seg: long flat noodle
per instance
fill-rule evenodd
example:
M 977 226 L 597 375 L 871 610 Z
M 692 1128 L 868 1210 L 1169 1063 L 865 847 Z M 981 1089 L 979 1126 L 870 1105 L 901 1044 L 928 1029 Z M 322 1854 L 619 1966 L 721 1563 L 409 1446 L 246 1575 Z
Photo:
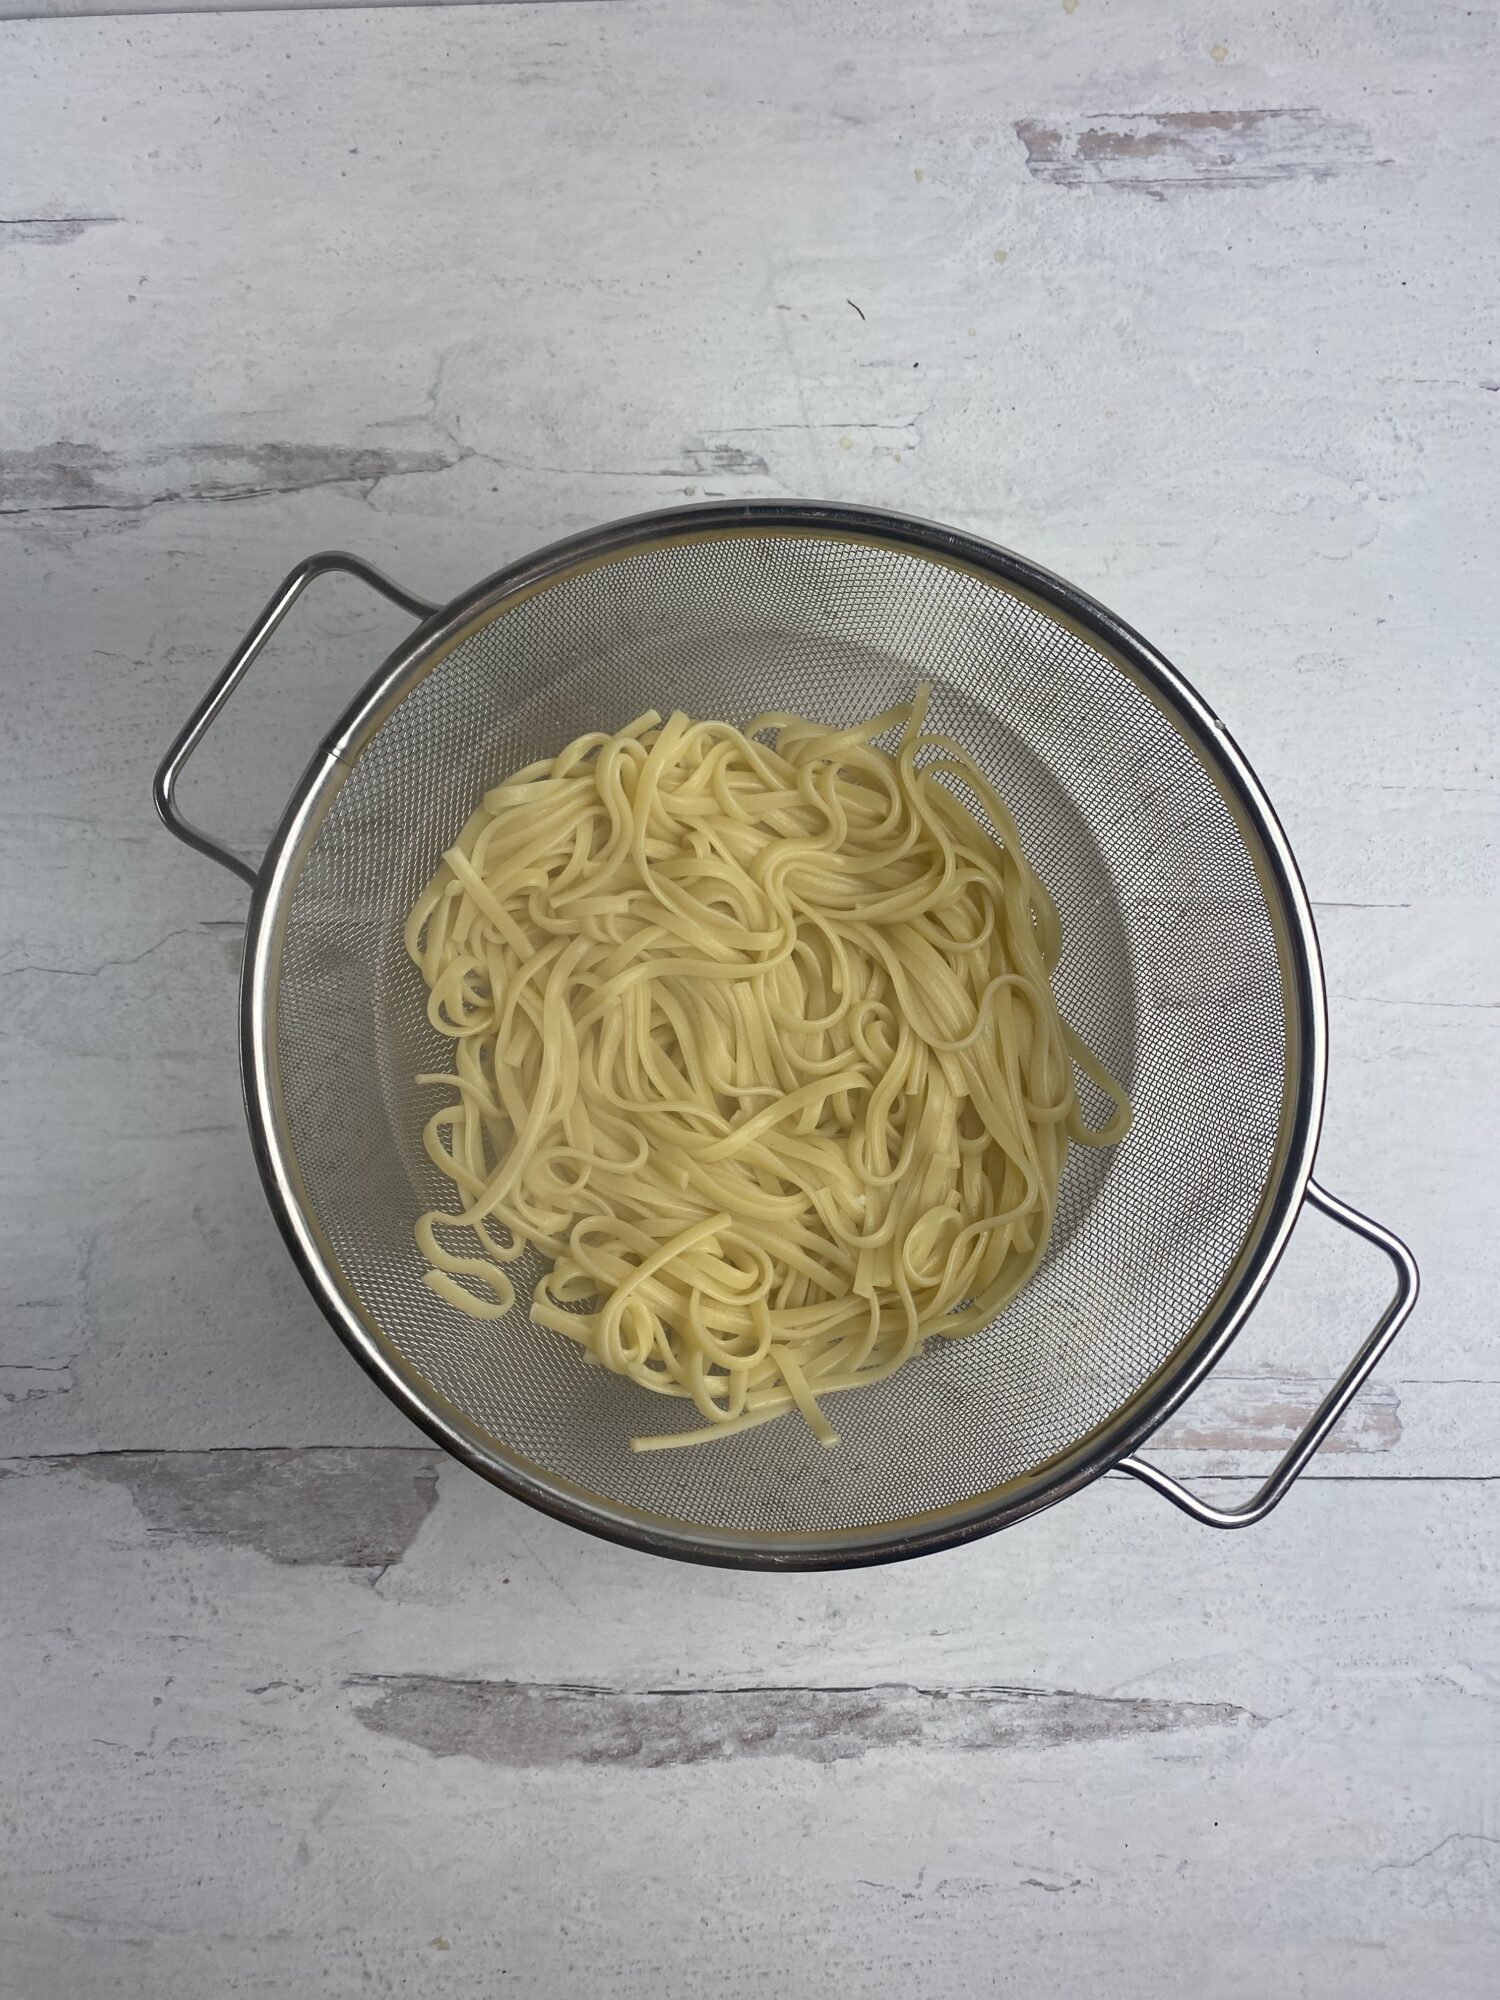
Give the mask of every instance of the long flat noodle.
M 618 1374 L 697 1410 L 702 1427 L 633 1439 L 637 1451 L 713 1442 L 795 1414 L 829 1447 L 838 1442 L 820 1399 L 891 1376 L 934 1335 L 958 1339 L 992 1322 L 1044 1255 L 1069 1144 L 1113 1145 L 1129 1130 L 1129 1099 L 1059 1015 L 1048 978 L 1062 947 L 1057 913 L 1026 859 L 1009 808 L 956 742 L 925 730 L 926 686 L 909 702 L 838 730 L 778 712 L 747 726 L 647 713 L 614 735 L 594 731 L 487 792 L 408 917 L 404 941 L 429 991 L 429 1018 L 455 1050 L 452 1074 L 418 1079 L 452 1093 L 425 1124 L 425 1153 L 454 1189 L 456 1207 L 423 1215 L 415 1233 L 428 1287 L 454 1311 L 498 1321 L 515 1305 L 509 1268 L 533 1248 L 553 1260 L 532 1298 L 531 1317 Z M 1089 1129 L 1077 1104 L 1075 1069 L 1110 1100 L 1108 1122 Z

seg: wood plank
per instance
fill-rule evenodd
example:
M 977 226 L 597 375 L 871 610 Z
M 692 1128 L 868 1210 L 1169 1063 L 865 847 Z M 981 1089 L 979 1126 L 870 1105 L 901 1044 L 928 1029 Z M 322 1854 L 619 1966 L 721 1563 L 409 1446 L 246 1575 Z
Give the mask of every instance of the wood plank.
M 17 27 L 3 153 L 8 215 L 33 219 L 4 251 L 18 305 L 11 353 L 34 393 L 8 410 L 0 474 L 0 572 L 24 645 L 11 668 L 21 724 L 0 810 L 10 1091 L 46 1076 L 45 1114 L 23 1109 L 40 1162 L 15 1161 L 4 1214 L 9 1312 L 0 1326 L 0 1447 L 26 1452 L 161 1445 L 400 1443 L 410 1434 L 330 1340 L 281 1255 L 237 1127 L 232 983 L 241 890 L 159 836 L 146 798 L 151 767 L 177 721 L 281 572 L 315 545 L 351 544 L 436 595 L 588 520 L 696 493 L 831 489 L 988 529 L 1094 584 L 1201 679 L 1265 773 L 1318 899 L 1333 997 L 1333 1070 L 1323 1172 L 1440 1254 L 1389 1385 L 1494 1375 L 1479 1339 L 1500 1274 L 1482 1193 L 1494 1173 L 1495 814 L 1481 655 L 1493 626 L 1459 550 L 1489 533 L 1481 330 L 1449 217 L 1475 161 L 1473 111 L 1455 86 L 1478 31 L 1465 16 L 1402 31 L 1352 103 L 1340 65 L 1371 60 L 1330 17 L 1310 51 L 1285 50 L 1285 96 L 1361 122 L 1407 198 L 1374 206 L 1360 173 L 1317 183 L 1319 302 L 1282 258 L 1284 186 L 1179 197 L 1169 231 L 1153 204 L 1035 181 L 1020 144 L 973 152 L 953 135 L 1093 111 L 1144 29 L 1056 18 L 1016 66 L 978 83 L 964 35 L 943 31 L 923 58 L 931 96 L 902 124 L 883 65 L 821 26 L 808 43 L 820 108 L 779 110 L 798 153 L 841 189 L 832 232 L 798 201 L 774 144 L 764 187 L 721 133 L 680 108 L 740 83 L 714 41 L 653 61 L 671 11 L 614 10 L 581 42 L 527 13 L 375 17 L 357 37 L 261 19 Z M 399 616 L 331 585 L 261 664 L 206 748 L 189 803 L 253 856 L 319 732 L 404 626 Z M 1313 1224 L 1258 1317 L 1240 1374 L 1326 1380 L 1374 1314 L 1383 1273 Z M 469 162 L 440 147 L 418 215 L 401 146 L 371 141 L 371 113 L 395 77 L 415 130 L 510 107 L 506 145 Z M 1111 335 L 1113 383 L 1053 366 L 1096 345 L 1116 297 L 1170 394 L 1142 399 Z M 629 157 L 649 129 L 672 162 L 673 227 L 590 161 Z M 1369 308 L 1375 265 L 1421 270 L 1433 303 L 1419 327 Z M 554 108 L 581 93 L 593 107 L 599 153 L 552 160 Z M 1178 90 L 1256 102 L 1255 69 L 1210 63 L 1172 73 Z M 1205 268 L 1267 337 L 1257 348 L 1189 281 Z M 313 260 L 286 260 L 263 217 L 304 217 Z M 1426 1130 L 1430 1175 L 1387 1143 L 1390 1129 Z M 695 250 L 748 242 L 772 215 L 771 261 Z M 1324 444 L 1290 471 L 1276 441 L 1289 427 Z M 1441 1462 L 1489 1463 L 1470 1427 Z M 1321 345 L 1325 298 L 1346 331 L 1337 357 Z M 970 414 L 996 354 L 1009 387 Z M 1462 534 L 1450 533 L 1444 493 L 1472 494 Z M 1120 508 L 1117 467 L 1153 468 Z M 1349 442 L 1397 425 L 1386 459 Z M 338 234 L 349 202 L 384 228 Z M 1400 691 L 1421 656 L 1419 706 Z
M 0 584 L 7 610 L 0 765 L 0 1440 L 2 1993 L 37 2000 L 360 1994 L 679 1996 L 1026 1993 L 1488 2000 L 1500 1951 L 1495 1184 L 1500 1065 L 1496 907 L 1494 293 L 1494 20 L 1461 4 L 1266 8 L 1228 0 L 1196 28 L 1169 0 L 996 9 L 599 4 L 10 22 L 0 33 L 0 328 L 12 393 L 0 409 Z M 342 1352 L 296 1279 L 261 1199 L 238 1108 L 234 1008 L 243 890 L 154 827 L 148 779 L 163 746 L 281 574 L 313 548 L 348 545 L 435 597 L 593 521 L 704 495 L 806 492 L 880 503 L 986 532 L 1092 587 L 1200 684 L 1266 780 L 1316 900 L 1329 982 L 1333 1055 L 1319 1173 L 1412 1237 L 1427 1283 L 1409 1333 L 1283 1508 L 1253 1532 L 1215 1536 L 1119 1479 L 983 1545 L 884 1571 L 782 1578 L 694 1570 L 616 1551 L 515 1506 L 421 1441 Z M 1309 1217 L 1226 1367 L 1152 1444 L 1159 1463 L 1222 1499 L 1263 1475 L 1379 1311 L 1388 1274 L 1366 1249 Z M 317 739 L 405 624 L 336 583 L 301 608 L 206 745 L 187 806 L 255 856 Z
M 593 6 L 619 4 L 619 0 L 0 0 L 0 20 L 22 21 L 256 12 L 318 12 L 357 8 L 456 6 L 549 6 L 576 5 Z
M 257 1546 L 158 1532 L 119 1485 L 78 1467 L 0 1484 L 0 1531 L 13 1608 L 0 1641 L 13 1722 L 0 1741 L 0 1773 L 24 1838 L 11 1842 L 0 1941 L 7 1976 L 22 1993 L 357 1992 L 362 1982 L 415 1991 L 584 1990 L 612 1996 L 823 1990 L 832 1965 L 871 1994 L 967 1991 L 982 1969 L 1059 1997 L 1092 1980 L 1131 2000 L 1183 1979 L 1235 2000 L 1275 1987 L 1403 2000 L 1420 1978 L 1451 2000 L 1481 2000 L 1500 1944 L 1492 1799 L 1482 1779 L 1495 1731 L 1497 1484 L 1303 1487 L 1263 1528 L 1228 1538 L 1197 1529 L 1135 1488 L 1109 1484 L 998 1540 L 920 1564 L 830 1578 L 733 1576 L 623 1555 L 503 1503 L 468 1475 L 449 1475 L 400 1562 L 384 1573 L 280 1561 Z

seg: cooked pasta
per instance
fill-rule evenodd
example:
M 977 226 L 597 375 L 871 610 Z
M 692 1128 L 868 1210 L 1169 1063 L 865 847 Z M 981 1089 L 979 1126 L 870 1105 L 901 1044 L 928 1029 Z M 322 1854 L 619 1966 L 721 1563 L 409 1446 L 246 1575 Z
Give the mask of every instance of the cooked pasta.
M 496 1320 L 515 1304 L 509 1267 L 531 1247 L 551 1260 L 530 1315 L 621 1376 L 694 1405 L 702 1427 L 632 1440 L 639 1451 L 699 1443 L 797 1412 L 826 1445 L 838 1442 L 821 1400 L 893 1374 L 933 1336 L 962 1337 L 988 1324 L 1035 1270 L 1049 1238 L 1068 1143 L 1111 1144 L 1128 1129 L 1128 1100 L 1060 1016 L 1048 981 L 1061 946 L 1058 919 L 1001 798 L 955 741 L 923 730 L 927 688 L 910 702 L 847 730 L 768 713 L 745 726 L 648 713 L 615 734 L 590 733 L 488 791 L 408 918 L 405 942 L 426 983 L 431 1024 L 454 1043 L 454 1071 L 420 1078 L 447 1095 L 425 1128 L 426 1154 L 456 1189 L 458 1208 L 425 1213 L 415 1227 L 428 1287 L 466 1315 Z M 1107 1125 L 1087 1128 L 1075 1093 L 1075 1064 L 1114 1105 Z

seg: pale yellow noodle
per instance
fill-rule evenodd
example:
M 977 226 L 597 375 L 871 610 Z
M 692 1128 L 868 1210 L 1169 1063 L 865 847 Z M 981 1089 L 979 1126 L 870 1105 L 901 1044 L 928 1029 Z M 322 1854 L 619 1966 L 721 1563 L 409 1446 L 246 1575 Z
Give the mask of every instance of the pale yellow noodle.
M 1129 1129 L 1127 1097 L 1059 1015 L 1049 982 L 1062 942 L 1055 908 L 1025 858 L 1010 810 L 954 740 L 922 731 L 928 689 L 854 729 L 830 730 L 789 714 L 763 714 L 746 727 L 648 713 L 614 735 L 593 732 L 488 791 L 409 916 L 405 942 L 429 990 L 429 1021 L 456 1045 L 454 1074 L 419 1079 L 457 1093 L 426 1124 L 426 1154 L 453 1184 L 460 1206 L 422 1216 L 415 1232 L 431 1290 L 474 1318 L 500 1319 L 515 1303 L 507 1267 L 533 1246 L 553 1261 L 532 1299 L 531 1318 L 575 1341 L 606 1368 L 697 1408 L 703 1428 L 632 1440 L 637 1450 L 665 1449 L 735 1434 L 795 1410 L 826 1445 L 838 1443 L 817 1399 L 888 1377 L 936 1334 L 955 1338 L 987 1325 L 1027 1280 L 1045 1252 L 1068 1144 L 1111 1145 Z M 1084 1125 L 1073 1083 L 1076 1065 L 1114 1106 L 1103 1128 Z M 952 785 L 978 800 L 986 825 Z

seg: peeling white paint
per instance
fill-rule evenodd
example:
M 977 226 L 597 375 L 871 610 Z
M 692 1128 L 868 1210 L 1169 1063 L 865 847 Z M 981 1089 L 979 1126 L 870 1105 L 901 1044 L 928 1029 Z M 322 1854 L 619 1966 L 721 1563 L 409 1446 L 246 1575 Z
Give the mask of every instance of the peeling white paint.
M 0 74 L 0 327 L 12 393 L 0 413 L 5 729 L 0 735 L 0 1080 L 8 1140 L 0 1175 L 0 1682 L 7 1690 L 0 1981 L 33 2000 L 579 1992 L 607 2000 L 1026 1991 L 1487 2000 L 1496 1959 L 1497 1231 L 1500 963 L 1496 962 L 1497 282 L 1493 17 L 1463 6 L 1225 3 L 1195 23 L 1166 0 L 1004 8 L 577 3 L 9 24 Z M 1026 551 L 1110 601 L 1200 684 L 1267 781 L 1315 898 L 1329 983 L 1333 1056 L 1319 1174 L 1409 1234 L 1425 1266 L 1422 1308 L 1369 1395 L 1277 1516 L 1245 1536 L 1213 1538 L 1126 1483 L 1108 1482 L 1000 1539 L 901 1569 L 830 1577 L 738 1577 L 630 1556 L 525 1512 L 430 1450 L 354 1366 L 306 1297 L 263 1204 L 237 1101 L 234 973 L 244 892 L 154 827 L 148 779 L 170 735 L 281 574 L 315 547 L 352 546 L 421 592 L 443 597 L 559 534 L 691 493 L 831 494 L 959 523 Z M 1153 1446 L 1172 1471 L 1225 1495 L 1262 1472 L 1378 1312 L 1386 1273 L 1323 1223 L 1306 1223 L 1223 1376 Z M 205 745 L 186 806 L 253 857 L 314 745 L 406 626 L 335 585 L 298 609 Z

